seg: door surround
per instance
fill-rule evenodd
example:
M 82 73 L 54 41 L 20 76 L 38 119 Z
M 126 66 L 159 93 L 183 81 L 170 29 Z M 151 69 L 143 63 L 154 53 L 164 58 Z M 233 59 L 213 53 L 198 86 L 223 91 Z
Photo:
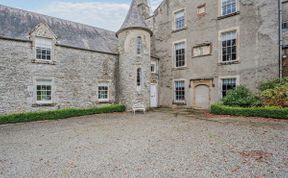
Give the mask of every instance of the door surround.
M 211 103 L 211 92 L 213 85 L 213 78 L 209 79 L 194 79 L 190 80 L 191 84 L 190 85 L 192 89 L 192 107 L 197 109 L 196 102 L 196 87 L 201 86 L 199 85 L 204 85 L 208 87 L 209 89 L 209 100 Z

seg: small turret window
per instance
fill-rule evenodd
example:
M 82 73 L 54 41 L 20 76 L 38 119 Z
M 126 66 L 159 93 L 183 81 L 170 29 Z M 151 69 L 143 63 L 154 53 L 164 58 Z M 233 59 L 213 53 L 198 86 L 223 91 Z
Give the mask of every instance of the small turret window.
M 141 87 L 141 76 L 142 78 L 141 74 L 142 76 L 141 68 L 138 68 L 137 71 L 137 87 Z
M 137 54 L 140 55 L 142 51 L 142 40 L 141 36 L 138 36 L 137 39 L 137 45 L 136 43 L 137 50 Z

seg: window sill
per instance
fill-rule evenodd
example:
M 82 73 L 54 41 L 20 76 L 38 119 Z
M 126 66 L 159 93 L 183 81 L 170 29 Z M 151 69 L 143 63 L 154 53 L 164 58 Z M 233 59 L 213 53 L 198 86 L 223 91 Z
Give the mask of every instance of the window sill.
M 184 101 L 180 102 L 179 100 L 179 102 L 173 101 L 172 104 L 175 105 L 186 105 L 186 102 Z
M 109 100 L 104 100 L 100 101 L 97 101 L 97 104 L 113 104 L 113 102 Z
M 187 30 L 187 26 L 184 27 L 180 29 L 175 29 L 171 32 L 173 33 L 176 33 L 182 31 Z
M 33 58 L 32 63 L 41 64 L 45 64 L 56 65 L 56 61 L 50 60 L 44 60 L 38 59 L 34 59 Z
M 218 65 L 227 65 L 238 64 L 241 62 L 238 60 L 234 61 L 228 62 L 219 62 Z
M 238 11 L 230 14 L 217 17 L 217 20 L 225 19 L 226 18 L 238 15 L 240 14 L 240 11 Z
M 189 69 L 189 68 L 185 66 L 183 67 L 176 67 L 172 68 L 172 71 L 181 70 L 185 70 Z
M 203 57 L 212 56 L 212 54 L 208 54 L 204 55 L 194 56 L 191 57 L 194 58 L 199 58 Z
M 32 107 L 53 107 L 57 105 L 56 103 L 36 103 L 32 104 Z

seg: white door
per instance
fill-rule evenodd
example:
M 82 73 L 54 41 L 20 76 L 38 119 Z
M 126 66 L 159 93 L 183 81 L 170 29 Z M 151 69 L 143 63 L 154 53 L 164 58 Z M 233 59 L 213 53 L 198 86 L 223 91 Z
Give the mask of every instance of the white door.
M 150 93 L 150 101 L 151 107 L 158 107 L 158 95 L 157 88 L 157 84 L 151 84 Z
M 208 109 L 210 104 L 210 99 L 209 95 L 210 95 L 209 87 L 206 85 L 198 85 L 195 89 L 195 102 L 196 108 L 203 109 Z

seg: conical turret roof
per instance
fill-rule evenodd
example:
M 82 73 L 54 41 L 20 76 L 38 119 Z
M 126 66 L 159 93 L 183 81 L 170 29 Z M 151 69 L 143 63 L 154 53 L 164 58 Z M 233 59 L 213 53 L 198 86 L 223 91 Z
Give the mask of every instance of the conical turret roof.
M 132 2 L 128 13 L 125 20 L 120 29 L 117 33 L 117 37 L 119 33 L 127 29 L 135 29 L 137 28 L 149 31 L 151 34 L 152 36 L 152 32 L 146 23 L 144 17 L 141 15 L 140 10 L 138 7 L 137 0 L 132 0 Z

